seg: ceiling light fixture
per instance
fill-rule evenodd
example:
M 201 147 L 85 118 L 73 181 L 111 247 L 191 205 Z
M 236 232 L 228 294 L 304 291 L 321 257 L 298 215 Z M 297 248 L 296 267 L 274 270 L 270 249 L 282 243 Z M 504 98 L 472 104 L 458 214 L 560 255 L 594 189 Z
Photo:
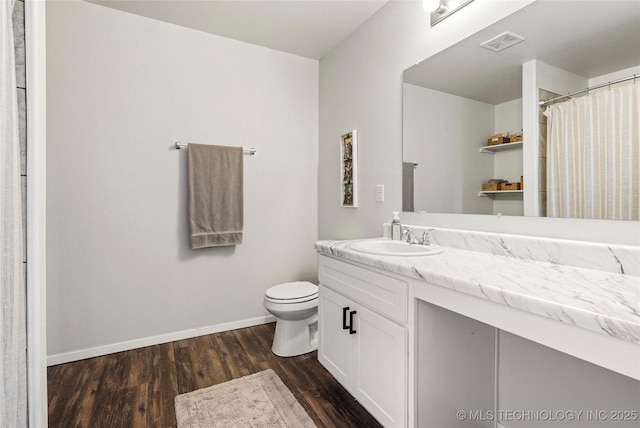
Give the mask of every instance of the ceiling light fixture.
M 473 1 L 474 0 L 423 0 L 423 8 L 430 14 L 431 26 L 433 26 Z

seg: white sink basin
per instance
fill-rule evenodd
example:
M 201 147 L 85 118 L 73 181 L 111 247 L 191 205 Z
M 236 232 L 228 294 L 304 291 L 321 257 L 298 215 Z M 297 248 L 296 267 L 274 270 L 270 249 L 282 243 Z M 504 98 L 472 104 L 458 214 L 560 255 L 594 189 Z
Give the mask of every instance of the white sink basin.
M 412 244 L 402 241 L 396 241 L 388 239 L 376 239 L 374 240 L 361 240 L 350 244 L 349 248 L 355 251 L 371 254 L 394 256 L 428 256 L 438 254 L 443 252 L 445 248 L 434 246 L 427 246 Z

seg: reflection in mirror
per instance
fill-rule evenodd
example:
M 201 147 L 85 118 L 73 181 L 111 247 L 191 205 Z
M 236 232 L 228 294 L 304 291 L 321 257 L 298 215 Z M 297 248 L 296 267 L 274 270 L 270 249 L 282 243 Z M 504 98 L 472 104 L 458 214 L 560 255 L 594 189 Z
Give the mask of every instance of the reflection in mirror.
M 547 162 L 547 118 L 538 106 L 538 100 L 547 100 L 628 76 L 640 75 L 640 8 L 636 2 L 614 1 L 584 1 L 578 2 L 538 1 L 403 72 L 403 211 L 478 214 L 494 214 L 539 216 L 547 214 L 547 186 L 572 188 L 571 200 L 580 187 L 595 188 L 592 181 L 609 173 L 598 172 L 583 184 L 566 181 L 579 179 L 564 177 L 562 184 L 547 182 L 547 176 L 556 177 L 557 162 Z M 638 189 L 640 185 L 638 166 L 640 139 L 637 133 L 621 146 L 635 162 L 614 166 L 617 170 L 626 169 L 628 175 L 614 184 L 599 197 L 610 200 L 614 188 L 625 188 L 625 194 L 616 196 L 628 209 L 624 214 L 616 213 L 603 214 L 597 209 L 560 212 L 554 208 L 548 215 L 581 218 L 638 219 Z M 508 48 L 498 52 L 480 46 L 489 41 L 492 48 L 506 41 Z M 578 154 L 572 154 L 566 161 L 576 162 L 590 148 L 585 148 Z M 509 137 L 494 145 L 490 139 L 498 134 Z M 510 39 L 524 37 L 521 43 L 509 46 Z M 624 127 L 639 129 L 637 121 Z M 500 186 L 509 190 L 486 191 Z M 634 85 L 632 79 L 618 85 Z M 601 91 L 613 92 L 606 85 Z M 547 166 L 555 169 L 547 173 Z

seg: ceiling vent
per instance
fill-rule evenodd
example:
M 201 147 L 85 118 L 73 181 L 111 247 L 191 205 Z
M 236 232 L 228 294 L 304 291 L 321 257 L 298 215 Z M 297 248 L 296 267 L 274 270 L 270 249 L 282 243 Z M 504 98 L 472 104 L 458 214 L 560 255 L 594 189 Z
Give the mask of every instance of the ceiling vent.
M 481 44 L 481 46 L 486 48 L 495 52 L 499 52 L 515 45 L 525 40 L 524 38 L 513 33 L 507 31 Z

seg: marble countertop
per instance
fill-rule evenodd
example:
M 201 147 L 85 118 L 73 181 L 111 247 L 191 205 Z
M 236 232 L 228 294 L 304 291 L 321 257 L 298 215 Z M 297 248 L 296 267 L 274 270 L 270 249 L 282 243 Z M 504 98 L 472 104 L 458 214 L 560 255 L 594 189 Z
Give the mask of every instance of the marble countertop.
M 406 276 L 562 322 L 640 345 L 640 277 L 630 275 L 556 264 L 542 261 L 526 260 L 498 255 L 446 247 L 443 253 L 431 256 L 413 257 L 382 256 L 357 252 L 348 247 L 354 240 L 334 241 L 326 240 L 317 242 L 315 246 L 318 253 L 368 265 L 385 271 Z

